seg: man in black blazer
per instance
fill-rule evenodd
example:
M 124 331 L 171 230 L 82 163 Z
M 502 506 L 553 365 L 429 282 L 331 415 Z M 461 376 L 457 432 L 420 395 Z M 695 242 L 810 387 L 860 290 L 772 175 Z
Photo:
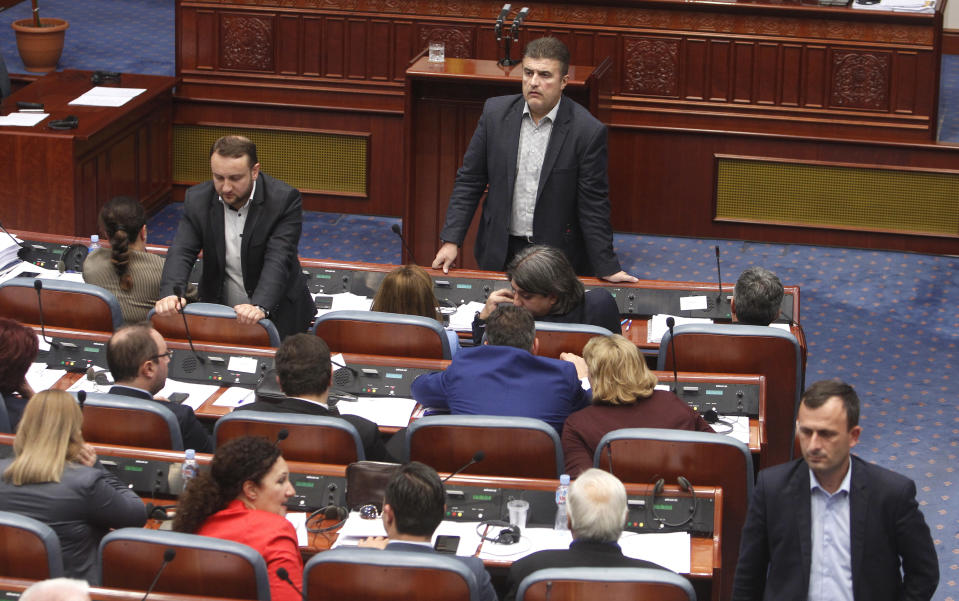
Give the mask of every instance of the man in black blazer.
M 186 302 L 175 294 L 178 287 L 182 296 L 199 251 L 203 251 L 202 277 L 199 286 L 199 300 L 233 307 L 241 324 L 251 324 L 265 318 L 271 319 L 282 337 L 306 330 L 316 310 L 299 263 L 297 251 L 302 227 L 302 205 L 299 191 L 261 171 L 254 144 L 242 136 L 226 136 L 216 141 L 211 149 L 212 180 L 193 186 L 186 192 L 183 214 L 173 243 L 168 251 L 160 286 L 160 298 L 154 307 L 159 315 L 171 315 Z
M 162 403 L 173 412 L 179 424 L 185 448 L 203 452 L 213 452 L 214 446 L 210 433 L 197 419 L 192 408 L 186 405 L 171 403 L 166 399 L 154 396 L 165 386 L 171 356 L 166 343 L 160 333 L 146 325 L 124 326 L 115 332 L 107 344 L 107 362 L 115 384 L 109 391 L 110 394 L 126 396 Z
M 436 553 L 431 542 L 434 531 L 444 519 L 445 512 L 446 490 L 435 469 L 422 463 L 413 461 L 404 465 L 395 472 L 388 483 L 384 493 L 382 520 L 388 538 L 374 537 L 362 540 L 358 546 L 410 552 Z M 480 601 L 498 601 L 489 575 L 481 559 L 470 556 L 454 555 L 456 559 L 464 563 L 475 575 Z
M 388 453 L 375 423 L 362 417 L 351 415 L 340 415 L 336 408 L 330 408 L 328 404 L 329 388 L 332 376 L 329 346 L 319 336 L 303 333 L 287 337 L 277 351 L 274 359 L 278 383 L 286 398 L 275 400 L 262 398 L 251 404 L 240 407 L 236 410 L 247 410 L 327 416 L 336 416 L 352 424 L 359 433 L 367 460 L 395 462 L 393 456 Z
M 606 127 L 581 106 L 561 94 L 568 80 L 569 50 L 557 38 L 545 37 L 532 41 L 524 50 L 522 94 L 489 98 L 457 175 L 441 237 L 442 245 L 431 266 L 447 271 L 456 258 L 478 204 L 488 186 L 474 251 L 475 259 L 482 269 L 502 271 L 516 253 L 531 244 L 546 244 L 563 250 L 579 275 L 595 275 L 614 282 L 637 281 L 622 270 L 613 249 L 608 192 Z
M 931 599 L 938 585 L 939 571 L 934 544 L 915 497 L 914 481 L 849 454 L 860 438 L 859 399 L 852 387 L 837 380 L 814 383 L 803 395 L 797 419 L 797 433 L 804 458 L 761 471 L 747 515 L 735 577 L 733 599 L 737 601 L 761 600 L 790 601 L 853 599 L 857 601 L 921 601 Z
M 546 550 L 533 553 L 512 564 L 509 574 L 509 591 L 504 601 L 512 601 L 516 596 L 520 584 L 525 577 L 540 569 L 563 567 L 632 567 L 666 569 L 654 563 L 627 557 L 623 554 L 618 542 L 627 518 L 627 497 L 624 485 L 613 474 L 591 467 L 570 484 L 568 499 L 568 520 L 573 539 L 568 549 Z

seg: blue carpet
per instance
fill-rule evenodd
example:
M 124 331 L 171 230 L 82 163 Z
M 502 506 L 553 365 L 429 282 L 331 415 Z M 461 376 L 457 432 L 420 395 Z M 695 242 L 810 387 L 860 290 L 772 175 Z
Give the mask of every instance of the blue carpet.
M 951 497 L 959 448 L 959 402 L 955 390 L 959 364 L 959 315 L 954 306 L 959 294 L 959 257 L 807 246 L 617 234 L 614 243 L 625 270 L 645 279 L 715 282 L 715 245 L 720 245 L 724 281 L 733 282 L 749 266 L 760 265 L 776 271 L 784 283 L 801 287 L 801 317 L 808 343 L 807 383 L 838 376 L 853 385 L 861 397 L 863 436 L 855 451 L 865 459 L 897 471 L 916 481 L 920 504 L 934 535 L 942 575 L 935 601 L 959 600 L 959 503 Z M 397 219 L 318 213 L 307 214 L 300 244 L 300 256 L 328 259 L 397 263 L 400 255 L 399 241 L 389 228 Z M 150 242 L 160 244 L 170 243 L 182 205 L 170 205 L 150 221 Z

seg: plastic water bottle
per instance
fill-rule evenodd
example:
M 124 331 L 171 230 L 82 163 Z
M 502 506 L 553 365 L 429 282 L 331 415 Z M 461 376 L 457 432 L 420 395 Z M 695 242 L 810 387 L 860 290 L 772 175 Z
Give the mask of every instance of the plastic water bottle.
M 90 236 L 90 243 L 88 247 L 88 253 L 91 253 L 100 248 L 99 240 L 99 236 L 96 234 Z
M 554 530 L 568 530 L 568 519 L 567 500 L 569 491 L 570 477 L 567 473 L 560 476 L 560 484 L 556 492 L 556 501 L 557 509 L 554 527 Z
M 186 487 L 187 483 L 197 475 L 198 465 L 195 456 L 195 449 L 187 449 L 185 452 L 185 458 L 183 462 L 181 471 L 183 482 L 183 486 Z

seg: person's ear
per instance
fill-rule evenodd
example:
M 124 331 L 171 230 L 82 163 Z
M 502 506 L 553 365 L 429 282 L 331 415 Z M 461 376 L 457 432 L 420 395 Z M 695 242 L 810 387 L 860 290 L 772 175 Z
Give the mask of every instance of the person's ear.
M 532 349 L 532 354 L 536 355 L 538 353 L 540 342 L 538 338 L 534 338 Z
M 258 176 L 260 169 L 260 165 L 261 164 L 258 163 L 254 164 L 251 170 L 252 174 L 251 176 L 253 181 L 255 181 L 258 177 Z
M 730 310 L 733 321 L 736 321 L 736 319 L 735 296 L 730 299 Z
M 139 239 L 146 243 L 147 237 L 147 226 L 145 223 L 140 230 L 138 234 Z
M 251 503 L 255 502 L 259 492 L 259 488 L 255 482 L 251 480 L 246 480 L 243 484 L 241 489 L 243 494 Z

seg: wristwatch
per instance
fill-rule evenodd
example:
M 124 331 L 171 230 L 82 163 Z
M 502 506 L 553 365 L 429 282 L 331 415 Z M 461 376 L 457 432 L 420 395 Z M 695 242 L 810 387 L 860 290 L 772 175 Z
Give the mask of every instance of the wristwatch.
M 264 314 L 265 318 L 269 318 L 270 313 L 267 309 L 259 305 L 253 305 Z

